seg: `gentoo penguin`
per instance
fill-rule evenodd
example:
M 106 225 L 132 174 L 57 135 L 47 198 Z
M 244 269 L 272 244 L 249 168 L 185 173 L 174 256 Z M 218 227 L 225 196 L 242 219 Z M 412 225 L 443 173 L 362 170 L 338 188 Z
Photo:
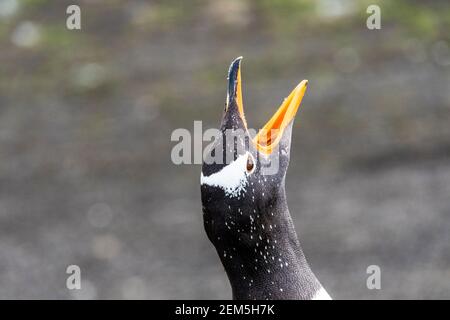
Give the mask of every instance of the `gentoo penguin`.
M 307 88 L 307 81 L 303 80 L 284 101 L 278 110 L 257 135 L 251 138 L 244 114 L 242 99 L 241 78 L 241 56 L 233 61 L 229 69 L 227 97 L 223 116 L 220 128 L 221 136 L 215 140 L 205 152 L 201 176 L 201 192 L 204 226 L 208 237 L 217 250 L 230 282 L 234 299 L 331 299 L 310 268 L 302 251 L 288 208 L 285 191 L 285 178 L 290 156 L 291 132 L 294 117 Z

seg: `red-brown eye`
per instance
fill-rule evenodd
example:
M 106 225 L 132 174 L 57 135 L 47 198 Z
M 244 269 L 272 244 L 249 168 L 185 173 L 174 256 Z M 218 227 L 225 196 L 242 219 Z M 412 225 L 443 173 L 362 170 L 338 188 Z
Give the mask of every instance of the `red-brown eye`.
M 247 160 L 247 171 L 250 172 L 253 170 L 254 166 L 254 163 L 253 158 L 249 153 Z

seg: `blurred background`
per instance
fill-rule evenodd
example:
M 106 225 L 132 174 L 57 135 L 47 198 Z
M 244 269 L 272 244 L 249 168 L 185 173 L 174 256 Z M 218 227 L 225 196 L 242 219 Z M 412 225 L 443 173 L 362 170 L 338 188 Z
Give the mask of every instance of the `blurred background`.
M 226 95 L 226 73 L 232 58 L 242 55 L 244 101 L 249 127 L 260 128 L 299 81 L 309 79 L 309 88 L 295 123 L 290 167 L 287 178 L 288 201 L 304 251 L 318 278 L 335 299 L 373 299 L 450 298 L 450 3 L 445 0 L 424 1 L 288 0 L 144 1 L 94 0 L 88 1 L 0 0 L 0 298 L 65 299 L 212 299 L 232 297 L 228 282 L 216 253 L 203 231 L 199 181 L 200 165 L 173 165 L 170 156 L 172 131 L 177 128 L 193 129 L 193 120 L 202 120 L 204 129 L 218 127 Z M 74 264 L 81 267 L 82 290 L 66 289 L 66 266 Z M 373 264 L 381 267 L 381 290 L 366 289 L 366 267 Z M 78 4 L 81 9 L 81 30 L 66 29 L 67 5 Z M 372 3 L 381 7 L 381 30 L 368 30 L 366 8 Z

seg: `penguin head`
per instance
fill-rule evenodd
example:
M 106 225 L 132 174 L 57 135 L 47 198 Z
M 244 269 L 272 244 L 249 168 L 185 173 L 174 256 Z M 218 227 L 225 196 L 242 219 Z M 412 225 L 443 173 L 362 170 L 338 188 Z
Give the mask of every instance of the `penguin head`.
M 216 246 L 224 241 L 240 241 L 251 234 L 252 222 L 263 215 L 268 215 L 264 219 L 269 227 L 271 221 L 275 219 L 274 209 L 284 197 L 284 181 L 289 162 L 293 119 L 305 93 L 308 81 L 304 80 L 298 85 L 284 101 L 272 117 L 259 132 L 253 134 L 247 127 L 242 100 L 241 67 L 241 56 L 231 63 L 228 74 L 228 86 L 226 103 L 220 127 L 220 133 L 205 150 L 201 176 L 201 193 L 204 217 L 204 224 L 209 238 Z

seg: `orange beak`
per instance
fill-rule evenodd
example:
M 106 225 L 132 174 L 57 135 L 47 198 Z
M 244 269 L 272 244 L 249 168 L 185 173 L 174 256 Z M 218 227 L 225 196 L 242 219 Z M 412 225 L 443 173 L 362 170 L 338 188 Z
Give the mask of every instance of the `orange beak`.
M 305 94 L 309 80 L 302 80 L 283 102 L 275 113 L 267 123 L 262 128 L 254 138 L 253 142 L 258 151 L 267 155 L 271 154 L 274 149 L 278 144 L 283 134 L 284 130 L 294 118 Z M 236 103 L 238 107 L 239 114 L 247 128 L 243 106 L 242 91 L 241 71 L 239 67 L 237 76 L 236 91 Z

